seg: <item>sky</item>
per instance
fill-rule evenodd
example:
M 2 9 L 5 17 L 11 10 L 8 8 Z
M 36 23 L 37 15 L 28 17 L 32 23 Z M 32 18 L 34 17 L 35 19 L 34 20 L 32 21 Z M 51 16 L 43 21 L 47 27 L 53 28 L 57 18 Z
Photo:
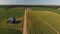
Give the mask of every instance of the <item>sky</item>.
M 12 4 L 23 5 L 60 5 L 60 0 L 0 0 L 0 5 L 7 5 Z

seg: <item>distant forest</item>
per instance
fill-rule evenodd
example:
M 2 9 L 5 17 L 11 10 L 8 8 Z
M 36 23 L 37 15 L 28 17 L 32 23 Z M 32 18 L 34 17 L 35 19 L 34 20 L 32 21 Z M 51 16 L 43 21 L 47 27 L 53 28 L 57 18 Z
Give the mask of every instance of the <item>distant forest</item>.
M 2 8 L 2 7 L 7 9 L 8 8 L 19 7 L 43 7 L 54 8 L 60 8 L 60 5 L 0 5 L 0 8 Z

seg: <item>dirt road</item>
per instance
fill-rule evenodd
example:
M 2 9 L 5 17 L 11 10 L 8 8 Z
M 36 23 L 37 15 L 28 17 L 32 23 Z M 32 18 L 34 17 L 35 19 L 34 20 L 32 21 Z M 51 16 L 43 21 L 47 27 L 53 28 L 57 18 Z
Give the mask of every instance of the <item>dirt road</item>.
M 27 34 L 27 20 L 25 19 L 27 19 L 26 15 L 27 9 L 25 9 L 24 18 L 24 24 L 23 28 L 24 26 L 23 30 L 23 34 Z

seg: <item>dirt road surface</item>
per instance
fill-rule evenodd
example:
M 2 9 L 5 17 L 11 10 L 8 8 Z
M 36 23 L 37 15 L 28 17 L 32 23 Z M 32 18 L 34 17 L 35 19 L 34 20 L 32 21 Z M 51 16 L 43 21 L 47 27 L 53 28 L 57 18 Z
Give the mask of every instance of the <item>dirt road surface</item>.
M 26 15 L 27 9 L 25 9 L 24 18 L 24 24 L 23 28 L 24 26 L 23 30 L 23 34 L 27 34 L 27 19 Z

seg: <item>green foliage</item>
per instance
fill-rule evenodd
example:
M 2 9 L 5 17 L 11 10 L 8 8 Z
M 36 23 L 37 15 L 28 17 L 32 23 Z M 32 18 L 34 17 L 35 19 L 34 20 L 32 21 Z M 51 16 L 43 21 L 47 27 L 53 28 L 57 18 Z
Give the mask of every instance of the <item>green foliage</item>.
M 60 14 L 54 13 L 55 12 L 45 11 L 39 11 L 41 12 L 36 12 L 37 16 L 38 15 L 49 24 L 54 28 L 60 33 Z
M 60 33 L 60 15 L 59 14 L 60 14 L 60 10 L 58 8 L 52 8 L 50 7 L 49 9 L 48 7 L 31 7 L 31 9 L 32 11 L 28 12 L 28 15 L 27 16 L 28 16 L 28 20 L 31 21 L 31 24 L 30 25 L 28 25 L 28 34 L 56 34 L 56 32 L 53 31 L 47 24 L 45 24 L 45 22 L 43 21 L 44 20 L 54 28 Z M 40 18 L 40 17 L 42 17 Z M 41 19 L 42 18 L 42 19 Z M 29 22 L 28 23 L 29 23 Z
M 18 28 L 23 28 L 23 18 L 22 20 L 18 19 L 24 16 L 24 12 L 23 8 L 19 9 L 21 8 L 11 8 L 7 10 L 3 9 L 5 8 L 0 8 L 0 34 L 21 34 L 23 33 L 18 30 L 15 29 Z M 16 24 L 11 24 L 7 23 L 8 18 L 12 16 L 13 17 L 14 17 L 20 21 L 20 23 Z
M 12 17 L 19 18 L 17 17 L 22 17 L 24 13 L 24 10 L 14 9 L 10 9 L 8 10 L 0 10 L 0 20 L 5 19 L 6 19 L 12 16 Z
M 39 18 L 41 17 L 39 16 L 43 14 L 40 14 L 40 11 L 31 11 L 27 13 L 28 15 L 27 16 L 29 21 L 31 21 L 31 25 L 30 23 L 27 28 L 28 28 L 28 34 L 56 34 L 56 32 L 51 29 L 43 20 L 44 19 Z M 48 18 L 48 20 L 49 20 L 49 19 Z M 28 23 L 29 23 L 29 22 L 28 21 Z
M 23 17 L 24 13 L 23 7 L 22 9 L 18 8 L 12 8 L 7 10 L 3 9 L 0 9 L 0 25 L 1 23 L 0 27 L 5 28 L 5 27 L 8 28 L 18 28 L 23 27 L 23 18 L 22 20 L 18 19 L 20 20 L 20 23 L 18 24 L 8 24 L 7 21 L 10 16 L 11 18 L 11 16 L 16 18 L 16 19 Z
M 34 11 L 49 11 L 54 12 L 58 14 L 60 14 L 60 10 L 58 8 L 54 8 L 50 7 L 51 8 L 47 7 L 32 7 L 30 8 Z
M 23 33 L 18 30 L 14 29 L 10 29 L 0 28 L 0 34 L 21 34 Z

